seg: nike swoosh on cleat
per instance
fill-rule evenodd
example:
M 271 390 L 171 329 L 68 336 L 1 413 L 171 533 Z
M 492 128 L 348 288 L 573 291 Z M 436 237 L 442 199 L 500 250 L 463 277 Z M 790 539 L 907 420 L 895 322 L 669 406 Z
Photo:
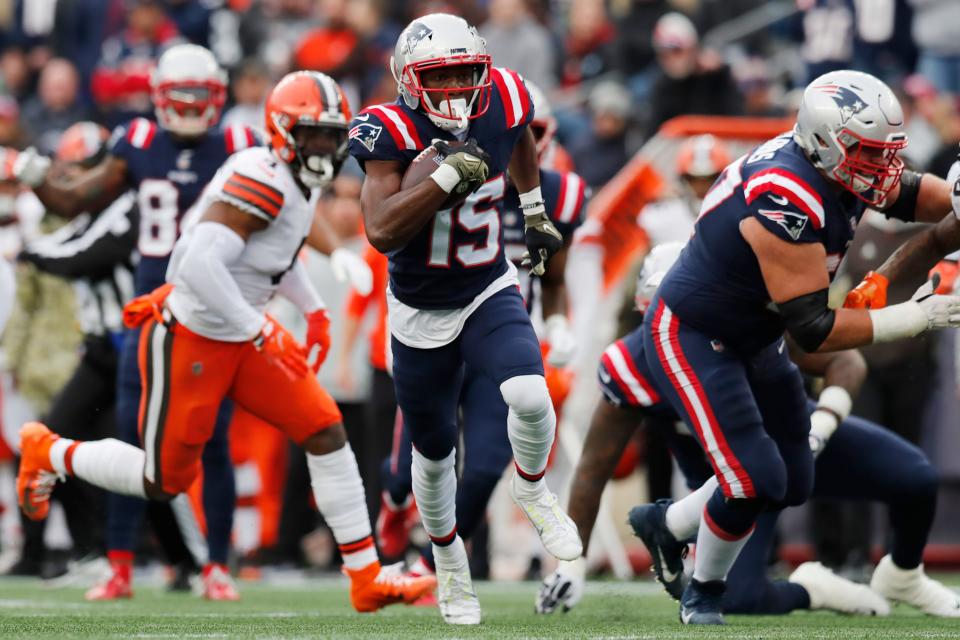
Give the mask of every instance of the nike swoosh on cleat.
M 658 554 L 660 558 L 661 569 L 662 577 L 665 582 L 672 582 L 676 579 L 678 574 L 670 571 L 667 567 L 668 566 L 665 558 L 664 557 L 662 549 L 658 549 Z

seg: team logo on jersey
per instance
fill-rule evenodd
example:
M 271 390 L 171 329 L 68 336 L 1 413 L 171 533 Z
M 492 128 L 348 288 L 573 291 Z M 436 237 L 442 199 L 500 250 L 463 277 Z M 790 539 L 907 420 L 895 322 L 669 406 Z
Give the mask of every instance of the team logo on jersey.
M 822 92 L 828 94 L 840 109 L 841 117 L 841 123 L 846 124 L 848 120 L 866 108 L 866 103 L 853 91 L 845 87 L 834 85 L 823 85 L 816 88 Z
M 176 160 L 176 167 L 178 170 L 185 171 L 190 168 L 194 151 L 190 149 L 185 149 L 181 151 Z
M 804 214 L 790 211 L 777 210 L 759 209 L 758 212 L 766 218 L 775 222 L 787 232 L 793 240 L 798 240 L 808 221 L 808 217 Z
M 349 138 L 358 142 L 364 146 L 368 151 L 373 152 L 376 141 L 379 137 L 382 131 L 383 127 L 369 123 L 360 123 L 349 130 Z
M 409 29 L 405 39 L 403 53 L 409 53 L 423 40 L 432 36 L 432 29 L 431 29 L 422 23 L 415 22 Z

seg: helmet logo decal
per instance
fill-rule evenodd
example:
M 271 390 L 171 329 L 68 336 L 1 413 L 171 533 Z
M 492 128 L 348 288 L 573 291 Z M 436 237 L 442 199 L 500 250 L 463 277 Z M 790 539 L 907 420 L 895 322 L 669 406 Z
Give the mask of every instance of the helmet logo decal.
M 840 109 L 841 119 L 841 123 L 845 124 L 855 115 L 861 112 L 867 105 L 855 92 L 846 87 L 835 85 L 822 85 L 815 88 L 819 91 L 828 94 Z
M 403 53 L 408 54 L 413 51 L 418 44 L 424 39 L 432 36 L 433 30 L 420 22 L 416 22 L 409 27 L 405 40 Z
M 758 212 L 766 218 L 776 223 L 786 231 L 794 241 L 798 240 L 806 225 L 809 219 L 805 214 L 790 211 L 778 210 L 759 209 Z
M 349 139 L 355 140 L 363 145 L 369 152 L 373 152 L 376 141 L 379 137 L 382 131 L 383 127 L 369 123 L 360 123 L 349 130 Z

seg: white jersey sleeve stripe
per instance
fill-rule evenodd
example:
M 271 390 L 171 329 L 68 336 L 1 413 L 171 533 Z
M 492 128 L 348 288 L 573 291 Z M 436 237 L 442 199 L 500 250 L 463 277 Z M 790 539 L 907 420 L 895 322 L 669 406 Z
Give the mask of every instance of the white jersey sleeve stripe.
M 412 150 L 416 150 L 417 146 L 412 137 L 406 125 L 400 117 L 392 110 L 381 105 L 370 107 L 370 110 L 375 112 L 379 115 L 388 119 L 400 134 L 404 143 L 406 149 Z
M 582 188 L 582 180 L 577 174 L 568 173 L 562 183 L 562 187 L 564 191 L 562 198 L 563 206 L 559 216 L 560 222 L 569 223 L 573 221 L 577 213 L 578 205 L 581 201 L 579 195 Z
M 788 172 L 777 168 L 773 168 L 759 172 L 748 179 L 744 186 L 744 197 L 748 205 L 763 193 L 772 191 L 788 199 L 810 217 L 815 228 L 822 228 L 825 223 L 825 213 L 821 198 L 803 180 Z

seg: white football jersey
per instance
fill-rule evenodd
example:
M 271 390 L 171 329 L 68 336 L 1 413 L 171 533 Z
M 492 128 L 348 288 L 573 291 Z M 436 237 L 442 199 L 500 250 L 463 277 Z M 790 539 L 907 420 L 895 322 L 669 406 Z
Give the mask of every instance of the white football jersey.
M 250 235 L 240 259 L 228 267 L 245 300 L 258 311 L 262 311 L 273 296 L 283 275 L 294 263 L 310 229 L 320 189 L 313 190 L 308 200 L 295 180 L 287 164 L 277 159 L 268 147 L 252 147 L 233 154 L 218 171 L 199 198 L 192 215 L 188 214 L 184 225 L 186 229 L 176 243 L 167 272 L 167 281 L 176 285 L 168 300 L 168 306 L 178 321 L 194 332 L 209 338 L 224 341 L 244 341 L 250 337 L 239 335 L 232 324 L 205 305 L 202 296 L 191 290 L 179 273 L 180 265 L 193 236 L 192 227 L 215 200 L 222 201 L 267 221 L 269 226 Z

